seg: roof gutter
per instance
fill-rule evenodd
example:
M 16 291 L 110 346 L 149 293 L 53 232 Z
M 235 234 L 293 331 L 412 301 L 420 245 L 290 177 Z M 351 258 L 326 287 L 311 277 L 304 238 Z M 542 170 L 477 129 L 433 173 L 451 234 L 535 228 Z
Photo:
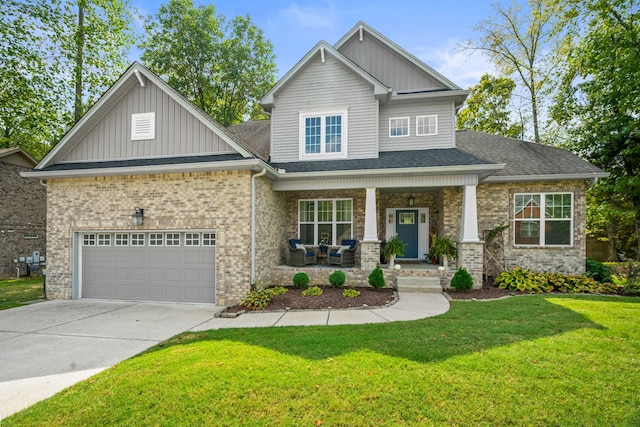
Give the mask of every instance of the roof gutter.
M 465 173 L 481 171 L 495 171 L 503 169 L 506 165 L 504 162 L 500 164 L 464 165 L 431 167 L 419 167 L 379 169 L 341 170 L 326 171 L 292 172 L 280 173 L 277 179 L 306 179 L 340 177 L 351 176 L 355 177 L 360 176 L 383 175 L 419 174 L 423 173 L 442 174 L 450 174 Z
M 105 176 L 118 176 L 135 175 L 158 174 L 192 172 L 202 172 L 222 170 L 243 170 L 262 170 L 266 165 L 262 160 L 256 159 L 248 159 L 219 162 L 185 163 L 158 165 L 142 166 L 120 167 L 100 168 L 61 170 L 46 171 L 40 170 L 21 172 L 21 176 L 29 178 L 52 179 Z M 270 167 L 272 175 L 277 175 L 277 172 Z
M 263 176 L 267 173 L 267 168 L 263 168 L 259 173 L 252 175 L 251 180 L 251 266 L 250 283 L 252 288 L 255 286 L 256 272 L 255 273 L 256 267 L 256 179 Z
M 591 173 L 564 174 L 542 175 L 526 175 L 504 176 L 490 176 L 480 181 L 480 183 L 501 183 L 516 182 L 539 181 L 550 181 L 589 180 L 596 180 L 600 178 L 607 178 L 610 174 L 606 172 L 595 172 Z

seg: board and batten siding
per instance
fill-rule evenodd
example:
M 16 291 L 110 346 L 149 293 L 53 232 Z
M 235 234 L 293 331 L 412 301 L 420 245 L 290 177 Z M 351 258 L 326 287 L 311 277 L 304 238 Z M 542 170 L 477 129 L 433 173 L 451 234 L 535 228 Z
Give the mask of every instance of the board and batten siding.
M 234 153 L 233 149 L 200 120 L 194 116 L 159 87 L 147 80 L 146 87 L 135 85 L 82 140 L 62 161 L 67 162 L 115 160 L 172 156 L 184 156 L 201 154 Z M 132 114 L 155 112 L 155 139 L 131 141 L 131 128 Z
M 394 105 L 382 105 L 380 109 L 379 128 L 379 151 L 397 151 L 430 149 L 451 148 L 455 147 L 455 132 L 454 109 L 452 100 L 438 103 L 421 104 L 413 103 Z M 437 135 L 416 136 L 416 116 L 437 115 Z M 389 138 L 389 119 L 393 117 L 409 117 L 409 136 Z
M 326 56 L 323 64 L 318 53 L 291 81 L 275 95 L 275 107 L 272 112 L 272 148 L 271 154 L 273 162 L 288 162 L 299 161 L 299 112 L 316 112 L 348 109 L 347 131 L 348 135 L 348 159 L 377 157 L 377 125 L 378 103 L 374 96 L 372 85 L 364 80 L 330 55 Z
M 381 82 L 395 91 L 404 91 L 445 88 L 443 85 L 403 58 L 387 46 L 365 32 L 363 39 L 361 42 L 357 34 L 340 47 L 339 51 Z

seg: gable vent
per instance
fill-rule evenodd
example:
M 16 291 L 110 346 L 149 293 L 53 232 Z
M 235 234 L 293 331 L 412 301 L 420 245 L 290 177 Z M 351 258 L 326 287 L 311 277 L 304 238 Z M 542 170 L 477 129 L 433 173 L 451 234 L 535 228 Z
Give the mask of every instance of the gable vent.
M 155 111 L 150 113 L 144 113 L 132 114 L 132 133 L 131 140 L 144 140 L 155 139 Z

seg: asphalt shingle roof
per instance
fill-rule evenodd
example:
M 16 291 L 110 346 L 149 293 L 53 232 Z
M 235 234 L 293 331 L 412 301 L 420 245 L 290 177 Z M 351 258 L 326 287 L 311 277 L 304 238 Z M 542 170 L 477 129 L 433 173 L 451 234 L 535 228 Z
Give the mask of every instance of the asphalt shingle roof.
M 223 155 L 189 156 L 181 157 L 144 158 L 126 160 L 91 162 L 63 163 L 52 165 L 41 170 L 44 171 L 67 171 L 74 170 L 97 169 L 128 167 L 153 166 L 180 164 L 187 164 L 213 162 L 219 162 L 241 160 L 245 159 L 241 154 L 225 154 Z

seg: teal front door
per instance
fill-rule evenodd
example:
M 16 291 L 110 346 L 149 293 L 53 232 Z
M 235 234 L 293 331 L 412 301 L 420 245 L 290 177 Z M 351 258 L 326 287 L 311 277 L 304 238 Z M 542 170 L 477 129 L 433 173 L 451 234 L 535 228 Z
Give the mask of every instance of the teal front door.
M 396 233 L 401 241 L 406 244 L 403 256 L 398 258 L 418 258 L 418 210 L 396 210 Z

